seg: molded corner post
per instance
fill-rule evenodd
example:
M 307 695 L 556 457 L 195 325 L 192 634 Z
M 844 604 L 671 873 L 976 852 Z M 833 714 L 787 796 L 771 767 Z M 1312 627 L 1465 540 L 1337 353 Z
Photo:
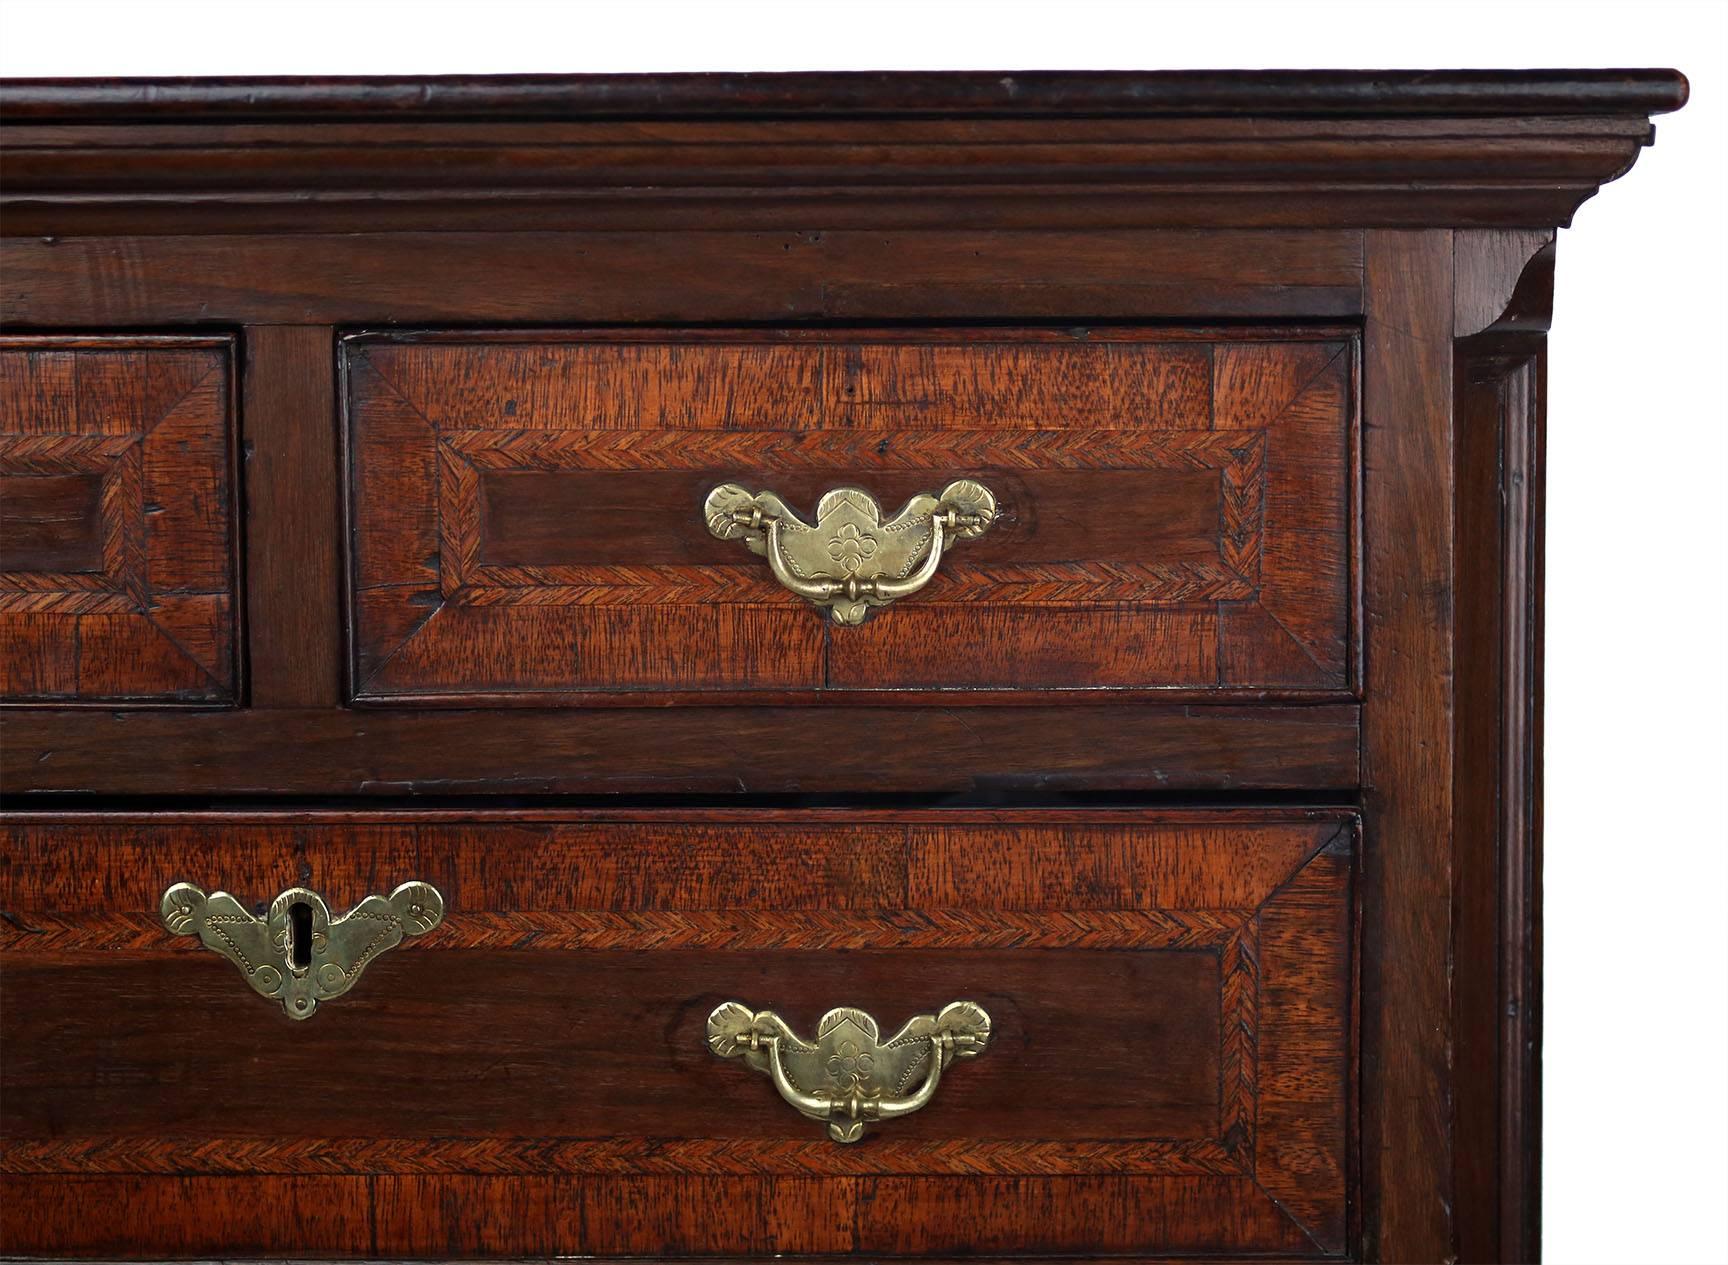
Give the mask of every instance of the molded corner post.
M 1363 432 L 1366 603 L 1363 774 L 1367 837 L 1365 935 L 1386 947 L 1363 960 L 1363 1238 L 1371 1260 L 1535 1260 L 1539 1251 L 1538 1063 L 1540 691 L 1541 461 L 1544 348 L 1551 307 L 1554 232 L 1520 229 L 1369 233 L 1366 237 Z M 1449 1029 L 1432 1024 L 1433 1014 L 1451 1014 Z
M 1460 1259 L 1535 1261 L 1540 1246 L 1540 977 L 1542 566 L 1546 337 L 1552 310 L 1555 244 L 1552 232 L 1457 232 L 1455 236 L 1454 428 L 1457 497 L 1455 526 L 1458 654 L 1455 661 L 1457 755 L 1454 804 L 1454 1059 L 1459 1085 L 1473 1087 L 1455 1100 L 1456 1198 L 1486 1211 L 1458 1222 Z

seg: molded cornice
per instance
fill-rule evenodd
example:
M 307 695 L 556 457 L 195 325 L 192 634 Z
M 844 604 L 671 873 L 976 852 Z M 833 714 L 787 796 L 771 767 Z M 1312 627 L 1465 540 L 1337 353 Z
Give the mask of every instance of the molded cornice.
M 1687 85 L 1675 71 L 1102 73 L 697 75 L 321 80 L 10 81 L 0 85 L 6 179 L 0 203 L 7 235 L 424 229 L 1384 227 L 1542 228 L 1563 225 L 1596 188 L 1626 171 L 1653 134 L 1649 116 L 1683 104 Z

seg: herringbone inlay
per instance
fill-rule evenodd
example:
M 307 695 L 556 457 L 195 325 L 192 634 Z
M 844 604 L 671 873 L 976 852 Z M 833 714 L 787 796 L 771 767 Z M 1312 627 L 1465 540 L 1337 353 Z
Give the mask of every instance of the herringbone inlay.
M 1238 942 L 1246 914 L 1240 911 L 1074 910 L 1033 911 L 913 909 L 863 912 L 838 910 L 777 911 L 715 910 L 471 912 L 450 919 L 437 935 L 404 942 L 398 953 L 427 949 L 505 951 L 718 949 L 948 949 L 1071 948 L 1202 949 Z M 156 916 L 119 912 L 109 914 L 41 915 L 0 925 L 0 952 L 194 951 L 197 942 L 167 934 Z M 1239 950 L 1232 950 L 1231 979 L 1253 979 L 1252 963 L 1244 967 Z
M 440 590 L 448 600 L 471 605 L 746 604 L 784 601 L 783 591 L 759 570 L 725 566 L 499 566 L 480 563 L 485 519 L 480 477 L 486 472 L 541 471 L 767 468 L 859 469 L 1216 470 L 1220 486 L 1219 558 L 1210 562 L 1108 561 L 1075 560 L 1044 564 L 971 565 L 962 557 L 952 561 L 920 597 L 925 604 L 990 602 L 1035 605 L 1111 602 L 1189 603 L 1252 599 L 1258 593 L 1265 492 L 1265 431 L 955 431 L 895 432 L 890 440 L 848 431 L 752 432 L 591 432 L 461 431 L 439 437 Z
M 1253 1173 L 1262 1090 L 1259 1073 L 1263 1025 L 1284 1022 L 1262 975 L 1261 922 L 1265 909 L 1317 862 L 1328 890 L 1348 872 L 1352 837 L 1306 827 L 1267 837 L 1264 862 L 1244 856 L 1225 886 L 1167 887 L 1189 907 L 1151 907 L 1141 885 L 1165 873 L 1186 842 L 1181 833 L 1147 836 L 1110 830 L 1004 841 L 1001 859 L 1014 882 L 985 896 L 953 862 L 983 836 L 936 826 L 933 834 L 859 843 L 860 879 L 882 895 L 898 888 L 965 898 L 965 903 L 916 907 L 453 909 L 439 929 L 402 945 L 395 963 L 423 962 L 443 979 L 458 960 L 549 954 L 640 955 L 683 952 L 816 955 L 855 952 L 1198 954 L 1209 960 L 1217 1027 L 1215 1130 L 1204 1135 L 1035 1142 L 985 1136 L 941 1141 L 889 1136 L 858 1150 L 800 1136 L 739 1138 L 512 1136 L 301 1137 L 285 1139 L 167 1135 L 13 1139 L 0 1160 L 0 1171 L 208 1174 L 253 1172 L 413 1174 L 758 1174 L 1219 1175 Z M 199 955 L 197 942 L 168 932 L 153 912 L 95 909 L 14 916 L 0 930 L 0 948 L 14 968 L 103 954 L 137 962 Z M 518 864 L 542 865 L 564 849 L 583 847 L 581 835 L 561 830 L 541 844 L 549 852 L 475 853 L 464 867 L 488 857 L 518 904 L 522 889 L 508 876 Z M 733 838 L 729 852 L 743 881 L 787 845 L 783 833 Z M 615 873 L 605 899 L 621 901 L 660 867 L 642 856 Z M 681 834 L 649 845 L 663 866 L 689 846 L 721 846 Z M 653 1039 L 675 1056 L 684 1043 L 667 1033 Z M 895 875 L 897 854 L 917 870 Z M 707 903 L 721 895 L 715 890 L 689 896 Z M 229 984 L 225 972 L 213 972 L 210 983 Z M 373 1004 L 393 1004 L 385 987 Z M 1029 1048 L 1012 1057 L 1048 1057 Z
M 1022 688 L 1012 663 L 1067 664 L 1040 675 L 1037 687 L 1344 690 L 1349 684 L 1349 502 L 1354 354 L 1349 341 L 1175 340 L 1131 331 L 1074 343 L 1052 338 L 969 343 L 942 334 L 892 341 L 844 335 L 806 340 L 773 334 L 683 343 L 674 334 L 616 344 L 599 335 L 535 344 L 359 340 L 348 358 L 355 535 L 356 682 L 364 698 L 499 692 L 517 698 L 576 694 L 771 689 Z M 811 506 L 823 488 L 854 482 L 895 503 L 958 476 L 995 488 L 1000 515 L 987 540 L 952 552 L 899 618 L 881 618 L 825 647 L 802 606 L 756 558 L 716 547 L 697 512 L 705 490 L 724 480 L 777 490 Z M 929 650 L 976 633 L 981 615 L 1013 650 L 972 666 Z M 768 669 L 747 670 L 729 645 L 779 642 Z
M 48 514 L 62 546 L 86 543 L 95 557 L 88 564 L 48 565 L 13 547 L 0 565 L 0 633 L 9 643 L 5 695 L 28 700 L 151 698 L 204 703 L 231 700 L 235 691 L 227 351 L 219 345 L 184 346 L 172 339 L 63 347 L 51 339 L 19 337 L 0 347 L 0 389 L 9 403 L 0 431 L 0 474 L 10 496 L 57 483 L 95 486 L 94 522 L 82 523 L 66 508 Z
M 742 1174 L 835 1175 L 907 1174 L 1084 1175 L 1123 1173 L 1170 1175 L 1237 1174 L 1248 1171 L 1248 1149 L 1214 1140 L 1031 1142 L 978 1140 L 910 1141 L 886 1137 L 869 1148 L 838 1148 L 824 1140 L 777 1139 L 362 1138 L 224 1139 L 150 1138 L 11 1143 L 0 1154 L 0 1173 L 106 1172 L 187 1175 L 193 1174 L 440 1173 Z

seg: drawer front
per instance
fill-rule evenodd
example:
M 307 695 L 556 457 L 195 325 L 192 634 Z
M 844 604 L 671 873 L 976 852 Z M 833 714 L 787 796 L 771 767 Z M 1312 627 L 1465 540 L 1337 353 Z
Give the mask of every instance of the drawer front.
M 350 430 L 354 689 L 359 700 L 536 703 L 759 697 L 857 699 L 910 692 L 1273 693 L 1346 696 L 1352 691 L 1350 525 L 1356 344 L 1348 332 L 1112 331 L 977 331 L 358 336 L 345 341 L 344 372 Z M 921 497 L 973 507 L 970 529 L 953 525 L 933 544 Z M 784 529 L 770 552 L 761 517 L 715 528 L 714 504 L 742 521 L 767 504 Z M 941 498 L 955 485 L 987 489 L 989 503 Z M 756 496 L 751 503 L 709 500 L 723 486 Z M 831 601 L 798 595 L 812 587 L 843 590 Z M 762 555 L 781 555 L 788 580 Z
M 228 704 L 238 693 L 231 420 L 232 345 L 226 338 L 13 337 L 0 342 L 0 700 L 35 703 Z
M 651 1254 L 1062 1252 L 1337 1255 L 1349 1247 L 1355 819 L 1337 812 L 519 814 L 511 818 L 315 814 L 11 820 L 0 883 L 10 918 L 0 928 L 5 1251 L 21 1254 L 488 1256 Z M 303 1023 L 248 986 L 235 962 L 163 927 L 156 909 L 171 882 L 227 889 L 250 909 L 299 884 L 340 912 L 407 879 L 432 884 L 443 896 L 443 922 L 373 956 L 349 992 L 323 1000 Z M 852 1006 L 876 1018 L 882 1045 L 834 1045 L 829 1076 L 855 1075 L 859 1053 L 891 1058 L 896 1028 L 961 1000 L 989 1014 L 983 1052 L 948 1065 L 924 1106 L 843 1143 L 788 1103 L 762 1068 L 712 1051 L 710 1016 L 727 1001 L 777 1016 L 812 1044 L 829 1011 Z

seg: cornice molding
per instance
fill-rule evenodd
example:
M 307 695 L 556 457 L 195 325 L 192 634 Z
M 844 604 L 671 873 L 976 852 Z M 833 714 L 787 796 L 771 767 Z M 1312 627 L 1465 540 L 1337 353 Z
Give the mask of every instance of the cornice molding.
M 12 121 L 67 122 L 301 120 L 310 118 L 548 120 L 709 118 L 1062 117 L 1162 117 L 1205 115 L 1380 117 L 1394 116 L 1647 115 L 1678 109 L 1686 101 L 1687 81 L 1673 70 L 1595 69 L 1588 70 L 1140 71 L 846 72 L 291 78 L 0 79 L 0 108 Z
M 1626 171 L 1653 135 L 1649 116 L 1684 102 L 1685 80 L 1672 71 L 1570 72 L 681 76 L 398 80 L 12 81 L 0 85 L 0 139 L 8 175 L 0 199 L 7 235 L 471 229 L 670 229 L 1373 227 L 1547 228 L 1565 224 L 1596 188 Z

